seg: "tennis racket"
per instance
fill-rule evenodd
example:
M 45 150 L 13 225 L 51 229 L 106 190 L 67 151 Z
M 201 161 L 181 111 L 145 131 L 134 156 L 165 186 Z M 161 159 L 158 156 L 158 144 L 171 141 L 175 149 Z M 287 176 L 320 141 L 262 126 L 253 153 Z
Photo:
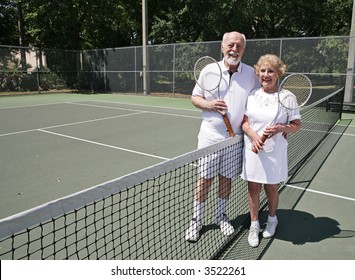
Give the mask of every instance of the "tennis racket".
M 222 72 L 221 68 L 218 63 L 214 58 L 207 56 L 203 56 L 197 60 L 194 66 L 194 75 L 196 82 L 200 88 L 211 93 L 213 95 L 215 90 L 217 89 L 217 94 L 216 99 L 221 99 L 220 96 L 219 86 L 222 79 Z M 220 111 L 223 117 L 223 119 L 230 137 L 234 137 L 236 133 L 234 133 L 226 111 Z
M 289 110 L 294 110 L 299 108 L 305 105 L 309 99 L 312 93 L 312 84 L 309 78 L 303 74 L 293 73 L 295 74 L 291 74 L 284 79 L 279 86 L 278 91 L 278 106 L 277 113 L 275 118 L 269 126 L 274 125 L 279 115 L 280 105 Z M 269 134 L 263 134 L 261 137 L 261 141 L 264 143 L 270 136 Z M 254 153 L 258 153 L 257 149 L 253 146 L 252 150 Z

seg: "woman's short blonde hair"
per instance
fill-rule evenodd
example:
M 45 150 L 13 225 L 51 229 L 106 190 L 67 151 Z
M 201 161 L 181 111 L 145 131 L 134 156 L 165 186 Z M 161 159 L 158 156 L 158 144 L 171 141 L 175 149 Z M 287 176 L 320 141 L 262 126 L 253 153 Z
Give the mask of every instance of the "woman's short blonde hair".
M 255 71 L 258 76 L 260 71 L 261 66 L 267 64 L 271 67 L 276 71 L 278 72 L 279 76 L 280 77 L 284 75 L 286 71 L 286 66 L 283 62 L 278 56 L 271 54 L 267 54 L 260 57 L 256 65 L 254 65 Z

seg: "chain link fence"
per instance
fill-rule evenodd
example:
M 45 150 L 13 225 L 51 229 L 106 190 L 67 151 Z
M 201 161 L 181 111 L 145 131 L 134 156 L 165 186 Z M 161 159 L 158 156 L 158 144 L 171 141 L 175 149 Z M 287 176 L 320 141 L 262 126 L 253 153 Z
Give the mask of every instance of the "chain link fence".
M 0 46 L 0 94 L 15 92 L 33 92 L 69 90 L 83 92 L 106 92 L 140 94 L 143 92 L 143 74 L 142 47 L 133 47 L 76 51 L 32 48 L 22 48 L 14 46 Z M 248 40 L 243 62 L 253 66 L 262 54 L 271 53 L 278 55 L 288 65 L 287 73 L 299 72 L 308 75 L 312 82 L 317 94 L 323 96 L 347 85 L 345 96 L 347 102 L 354 102 L 354 52 L 355 38 L 350 36 L 334 37 L 300 38 L 262 39 Z M 193 69 L 194 63 L 199 57 L 208 55 L 218 59 L 222 58 L 221 54 L 220 41 L 203 42 L 157 45 L 147 45 L 147 92 L 153 94 L 190 95 L 194 84 Z

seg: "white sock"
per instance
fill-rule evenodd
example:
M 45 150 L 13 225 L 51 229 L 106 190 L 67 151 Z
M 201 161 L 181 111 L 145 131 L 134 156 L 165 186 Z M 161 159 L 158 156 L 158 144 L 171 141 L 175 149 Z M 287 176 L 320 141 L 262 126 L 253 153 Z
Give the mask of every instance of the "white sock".
M 251 227 L 260 229 L 260 225 L 259 220 L 255 221 L 251 221 Z
M 268 215 L 268 222 L 278 222 L 277 217 L 276 215 L 272 217 Z
M 193 218 L 194 219 L 197 221 L 200 221 L 202 217 L 204 211 L 204 207 L 205 203 L 203 202 L 194 201 L 194 205 Z
M 223 199 L 219 197 L 218 196 L 217 209 L 217 218 L 219 218 L 223 215 L 221 214 L 225 214 L 225 212 L 227 205 L 228 199 Z

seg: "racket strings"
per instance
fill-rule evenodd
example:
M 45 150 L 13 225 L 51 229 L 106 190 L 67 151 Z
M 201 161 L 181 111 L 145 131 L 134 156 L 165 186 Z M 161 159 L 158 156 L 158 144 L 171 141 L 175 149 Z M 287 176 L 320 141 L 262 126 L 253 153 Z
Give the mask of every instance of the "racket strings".
M 286 107 L 286 108 L 295 109 L 304 105 L 308 100 L 310 96 L 311 92 L 312 89 L 310 80 L 305 76 L 303 75 L 294 75 L 289 77 L 284 81 L 282 85 L 282 89 L 287 90 L 293 94 L 286 94 L 281 100 L 282 105 Z
M 195 65 L 194 71 L 196 79 L 197 81 L 203 69 L 208 65 L 215 62 L 216 61 L 214 61 L 210 59 L 202 59 L 198 61 L 197 62 Z
M 202 57 L 195 63 L 194 70 L 195 79 L 198 85 L 203 89 L 208 91 L 212 91 L 218 88 L 219 85 L 222 77 L 222 74 L 220 66 L 219 66 L 217 61 L 210 57 Z M 203 73 L 203 75 L 200 74 Z

